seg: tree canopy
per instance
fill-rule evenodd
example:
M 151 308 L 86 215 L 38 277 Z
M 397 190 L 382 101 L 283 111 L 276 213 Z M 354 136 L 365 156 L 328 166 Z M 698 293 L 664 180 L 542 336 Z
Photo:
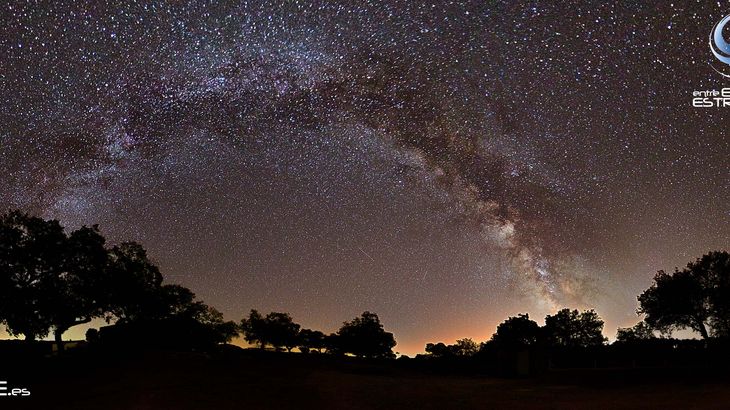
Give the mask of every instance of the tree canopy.
M 618 328 L 616 337 L 616 341 L 621 343 L 632 342 L 636 342 L 638 341 L 652 339 L 656 337 L 652 328 L 645 322 L 641 321 L 632 327 L 628 328 Z
M 109 312 L 123 322 L 133 321 L 143 318 L 158 317 L 165 312 L 159 312 L 161 303 L 168 295 L 162 289 L 162 276 L 158 268 L 148 257 L 146 250 L 139 244 L 132 242 L 125 242 L 109 250 L 108 270 L 106 276 L 109 304 Z

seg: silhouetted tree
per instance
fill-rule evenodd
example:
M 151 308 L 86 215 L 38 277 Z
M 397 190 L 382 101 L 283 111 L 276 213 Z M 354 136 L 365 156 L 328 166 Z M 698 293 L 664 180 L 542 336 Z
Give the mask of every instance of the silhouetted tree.
M 46 336 L 52 328 L 59 352 L 63 351 L 62 335 L 68 329 L 102 315 L 106 307 L 104 298 L 100 296 L 103 284 L 102 280 L 107 263 L 107 253 L 104 245 L 105 241 L 96 227 L 82 227 L 67 236 L 58 221 L 49 221 L 17 211 L 13 211 L 0 216 L 0 318 L 6 325 L 10 334 L 15 335 L 23 334 L 29 340 Z
M 234 321 L 224 321 L 222 313 L 204 303 L 196 298 L 195 294 L 187 288 L 179 285 L 164 285 L 160 288 L 157 306 L 150 306 L 151 311 L 148 320 L 175 320 L 183 326 L 197 327 L 199 336 L 212 343 L 227 343 L 238 335 L 238 327 Z
M 298 337 L 300 325 L 293 322 L 291 317 L 288 313 L 270 312 L 265 319 L 266 327 L 269 342 L 277 349 L 283 347 L 290 351 L 298 345 Z
M 201 308 L 193 318 L 199 323 L 208 328 L 213 342 L 218 343 L 228 343 L 234 338 L 238 336 L 238 327 L 236 323 L 232 321 L 225 321 L 222 313 L 210 306 L 201 303 Z
M 425 351 L 434 357 L 469 357 L 474 355 L 479 352 L 480 346 L 470 338 L 458 339 L 454 345 L 447 345 L 442 342 L 426 344 Z
M 426 344 L 425 351 L 434 357 L 447 357 L 453 355 L 453 351 L 451 347 L 442 342 L 435 343 L 430 343 Z
M 109 301 L 106 318 L 117 317 L 115 337 L 118 341 L 131 338 L 132 332 L 146 338 L 149 343 L 162 348 L 206 349 L 216 344 L 228 342 L 237 335 L 238 327 L 235 322 L 225 321 L 221 313 L 199 300 L 191 290 L 181 285 L 162 284 L 162 276 L 141 245 L 129 242 L 113 248 L 109 251 L 110 259 L 106 276 L 104 277 L 105 289 L 104 297 Z
M 317 350 L 319 353 L 325 346 L 325 335 L 320 331 L 313 330 L 307 329 L 302 329 L 299 333 L 299 347 L 302 352 L 306 353 L 312 350 Z
M 252 309 L 248 318 L 244 318 L 241 323 L 241 330 L 243 331 L 245 340 L 251 343 L 258 343 L 263 350 L 269 344 L 278 349 L 285 348 L 289 351 L 298 345 L 299 340 L 298 337 L 300 325 L 293 322 L 291 316 L 287 313 L 271 312 L 266 317 L 262 317 L 255 309 Z
M 616 342 L 632 342 L 642 340 L 646 340 L 655 338 L 654 331 L 646 322 L 642 321 L 632 327 L 628 328 L 618 328 L 616 338 Z
M 109 313 L 118 318 L 120 322 L 131 322 L 142 319 L 159 318 L 162 292 L 161 290 L 163 278 L 157 266 L 148 258 L 146 250 L 139 244 L 132 242 L 126 242 L 114 247 L 109 251 L 109 264 L 105 280 L 106 284 L 105 289 L 107 293 L 104 297 L 109 301 Z
M 99 332 L 97 329 L 91 328 L 87 330 L 85 334 L 85 340 L 89 343 L 94 344 L 98 342 L 99 340 Z
M 479 345 L 470 338 L 464 338 L 456 341 L 455 345 L 452 345 L 451 348 L 456 356 L 466 357 L 475 355 L 479 350 Z
M 200 301 L 194 300 L 195 296 L 189 289 L 175 285 L 162 285 L 162 276 L 156 266 L 149 260 L 143 246 L 131 242 L 125 243 L 108 250 L 97 226 L 80 228 L 67 236 L 58 221 L 49 221 L 17 211 L 12 211 L 0 216 L 0 322 L 4 323 L 11 335 L 23 335 L 29 340 L 45 336 L 53 330 L 59 353 L 63 351 L 62 334 L 71 327 L 105 315 L 108 321 L 117 318 L 120 324 L 144 321 L 173 320 L 181 326 L 188 326 L 204 339 L 226 341 L 235 335 L 236 324 L 223 321 L 221 314 Z
M 71 233 L 67 240 L 64 259 L 63 274 L 54 278 L 52 284 L 54 291 L 48 293 L 47 301 L 58 308 L 49 309 L 49 315 L 53 328 L 55 341 L 59 352 L 63 352 L 63 344 L 62 335 L 73 326 L 89 322 L 94 318 L 102 316 L 109 306 L 104 297 L 104 276 L 108 261 L 108 255 L 105 245 L 105 238 L 100 234 L 97 226 L 90 227 L 83 227 Z
M 638 297 L 640 305 L 637 313 L 645 315 L 644 321 L 653 328 L 663 332 L 670 332 L 674 330 L 688 328 L 698 332 L 705 339 L 711 335 L 725 337 L 730 337 L 730 254 L 726 252 L 712 252 L 693 262 L 688 263 L 687 267 L 670 274 L 660 270 L 654 277 L 654 284 Z
M 338 344 L 343 353 L 350 353 L 360 357 L 375 358 L 391 358 L 395 356 L 391 349 L 397 344 L 392 333 L 386 332 L 379 320 L 377 314 L 365 311 L 360 317 L 356 318 L 349 322 L 345 322 L 338 332 Z
M 522 348 L 531 346 L 536 344 L 540 336 L 540 327 L 536 322 L 530 319 L 528 314 L 519 314 L 515 317 L 510 317 L 506 320 L 498 325 L 495 333 L 491 338 L 490 342 L 499 347 L 504 348 Z
M 63 272 L 63 263 L 66 252 L 67 237 L 58 221 L 48 221 L 17 211 L 12 211 L 0 216 L 0 319 L 6 326 L 8 333 L 15 336 L 22 335 L 29 341 L 47 335 L 52 325 L 51 309 L 64 295 L 53 295 L 54 287 Z M 63 305 L 54 307 L 63 310 Z
M 146 317 L 151 318 L 165 318 L 180 315 L 184 315 L 193 316 L 205 310 L 206 306 L 200 301 L 196 301 L 196 295 L 188 288 L 180 285 L 172 284 L 166 284 L 159 287 L 154 286 L 150 288 L 155 290 L 155 296 L 148 305 L 144 307 Z
M 249 343 L 258 343 L 261 349 L 265 349 L 267 344 L 269 344 L 268 333 L 265 327 L 265 322 L 264 318 L 256 309 L 252 309 L 249 314 L 248 318 L 242 319 L 240 327 L 245 340 Z
M 546 316 L 543 332 L 549 345 L 553 346 L 572 347 L 584 347 L 599 346 L 603 344 L 606 340 L 602 333 L 604 323 L 594 310 L 589 310 L 579 313 L 578 310 L 571 310 L 566 308 L 559 311 L 554 315 L 550 315 Z
M 325 348 L 328 353 L 334 355 L 342 355 L 343 353 L 342 348 L 340 343 L 340 339 L 339 335 L 335 333 L 330 334 L 325 336 L 324 339 Z

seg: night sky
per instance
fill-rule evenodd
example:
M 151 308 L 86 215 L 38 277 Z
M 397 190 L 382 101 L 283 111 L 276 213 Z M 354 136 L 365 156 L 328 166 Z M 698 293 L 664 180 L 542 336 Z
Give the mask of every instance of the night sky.
M 560 307 L 595 308 L 606 321 L 605 335 L 613 338 L 616 327 L 636 323 L 636 296 L 648 286 L 656 269 L 671 270 L 711 250 L 727 249 L 730 236 L 730 108 L 692 108 L 692 91 L 730 87 L 730 81 L 716 73 L 707 38 L 714 24 L 730 12 L 730 2 L 695 1 L 657 2 L 432 1 L 185 1 L 17 2 L 0 5 L 0 209 L 17 208 L 60 221 L 70 229 L 96 223 L 112 243 L 132 239 L 145 245 L 169 282 L 181 283 L 236 322 L 252 308 L 289 312 L 302 326 L 330 331 L 367 309 L 376 312 L 398 341 L 395 351 L 412 354 L 423 350 L 424 343 L 467 337 L 485 341 L 505 317 L 525 311 L 538 320 Z M 66 337 L 82 337 L 78 328 Z

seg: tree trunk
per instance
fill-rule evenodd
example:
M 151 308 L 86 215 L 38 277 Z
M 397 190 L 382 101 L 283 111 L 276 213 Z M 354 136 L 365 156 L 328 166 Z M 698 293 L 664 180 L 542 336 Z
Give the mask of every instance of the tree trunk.
M 65 331 L 65 329 L 59 328 L 54 331 L 54 337 L 58 355 L 62 355 L 64 350 L 64 346 L 62 338 L 62 335 Z
M 82 318 L 84 319 L 77 320 L 72 323 L 68 323 L 63 325 L 56 325 L 54 331 L 54 338 L 57 349 L 58 355 L 62 355 L 64 351 L 64 343 L 62 339 L 63 333 L 72 327 L 78 325 L 88 323 L 91 321 L 91 318 Z
M 707 330 L 703 321 L 702 320 L 698 320 L 698 325 L 699 323 L 698 329 L 701 335 L 705 340 L 709 338 L 709 336 Z

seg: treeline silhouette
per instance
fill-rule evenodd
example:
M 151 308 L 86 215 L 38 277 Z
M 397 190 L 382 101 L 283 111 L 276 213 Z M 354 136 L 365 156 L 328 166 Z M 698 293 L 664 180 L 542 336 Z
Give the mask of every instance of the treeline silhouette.
M 325 352 L 336 355 L 348 354 L 364 358 L 382 359 L 396 357 L 392 350 L 396 343 L 393 334 L 385 331 L 377 314 L 366 311 L 361 316 L 343 324 L 337 332 L 327 335 L 320 331 L 308 329 L 301 329 L 300 325 L 295 323 L 289 314 L 285 313 L 272 312 L 264 317 L 256 310 L 251 310 L 249 316 L 243 319 L 240 327 L 246 342 L 258 344 L 261 349 L 265 349 L 269 345 L 277 350 L 285 349 L 290 352 L 294 348 L 298 348 L 300 352 L 305 353 L 315 352 L 320 353 Z
M 200 300 L 187 287 L 164 283 L 162 275 L 141 245 L 131 241 L 109 246 L 96 225 L 67 233 L 57 220 L 46 220 L 16 210 L 0 215 L 0 321 L 11 335 L 31 341 L 53 334 L 59 355 L 64 351 L 63 333 L 74 326 L 102 317 L 110 325 L 86 331 L 88 346 L 103 349 L 156 348 L 194 350 L 210 350 L 239 336 L 262 349 L 341 356 L 347 355 L 370 359 L 394 359 L 396 342 L 393 333 L 386 332 L 376 313 L 366 312 L 344 324 L 334 334 L 300 327 L 288 313 L 271 312 L 264 316 L 254 309 L 238 323 L 224 320 L 223 315 Z M 553 367 L 593 367 L 709 364 L 728 363 L 730 330 L 730 254 L 716 250 L 671 273 L 659 271 L 650 287 L 638 296 L 640 321 L 634 327 L 617 329 L 616 342 L 609 345 L 603 334 L 604 322 L 594 310 L 577 311 L 566 308 L 546 317 L 542 327 L 525 314 L 510 317 L 499 325 L 490 340 L 479 343 L 465 337 L 450 345 L 440 342 L 426 344 L 425 353 L 410 359 L 402 355 L 399 361 L 432 368 L 481 371 L 503 374 L 529 374 Z M 672 332 L 683 329 L 695 330 L 703 340 L 679 340 L 671 338 Z
M 436 361 L 447 367 L 476 367 L 481 371 L 490 370 L 502 374 L 530 374 L 550 368 L 585 367 L 688 366 L 704 366 L 727 367 L 730 363 L 730 253 L 715 251 L 704 255 L 681 270 L 677 269 L 671 274 L 660 270 L 654 278 L 653 284 L 638 297 L 639 307 L 636 313 L 645 317 L 633 327 L 618 329 L 615 342 L 609 345 L 603 334 L 604 323 L 594 310 L 579 311 L 566 308 L 545 317 L 544 325 L 540 326 L 526 314 L 510 317 L 499 325 L 490 340 L 479 344 L 469 339 L 461 339 L 451 346 L 444 343 L 428 343 L 425 348 L 426 355 L 417 355 L 418 359 Z M 673 331 L 689 329 L 701 334 L 702 340 L 679 340 L 671 337 Z
M 392 349 L 396 343 L 392 333 L 385 332 L 376 313 L 366 312 L 341 326 L 338 332 L 328 335 L 321 332 L 300 328 L 287 313 L 272 312 L 263 317 L 254 309 L 240 324 L 224 320 L 221 313 L 199 300 L 191 290 L 179 285 L 163 283 L 163 276 L 140 244 L 131 241 L 108 247 L 97 226 L 82 227 L 68 234 L 57 220 L 46 220 L 15 210 L 0 216 L 0 321 L 12 336 L 22 336 L 29 342 L 53 333 L 59 354 L 64 351 L 63 334 L 72 327 L 101 317 L 113 325 L 87 330 L 86 339 L 90 344 L 117 349 L 136 347 L 155 348 L 209 349 L 217 344 L 229 342 L 241 332 L 248 342 L 259 344 L 263 348 L 270 346 L 277 350 L 299 348 L 300 352 L 323 351 L 337 355 L 349 354 L 366 358 L 395 358 Z
M 144 248 L 132 241 L 109 247 L 97 226 L 82 227 L 68 234 L 58 221 L 39 218 L 17 211 L 11 211 L 0 216 L 0 320 L 12 336 L 22 336 L 29 341 L 44 337 L 53 332 L 59 353 L 63 351 L 63 334 L 72 327 L 99 318 L 115 322 L 114 326 L 102 328 L 100 332 L 89 331 L 89 340 L 121 344 L 144 340 L 148 345 L 165 345 L 179 343 L 194 346 L 202 346 L 230 341 L 237 333 L 236 323 L 224 321 L 221 313 L 197 299 L 194 293 L 183 286 L 163 283 L 163 278 L 158 268 L 150 261 Z

